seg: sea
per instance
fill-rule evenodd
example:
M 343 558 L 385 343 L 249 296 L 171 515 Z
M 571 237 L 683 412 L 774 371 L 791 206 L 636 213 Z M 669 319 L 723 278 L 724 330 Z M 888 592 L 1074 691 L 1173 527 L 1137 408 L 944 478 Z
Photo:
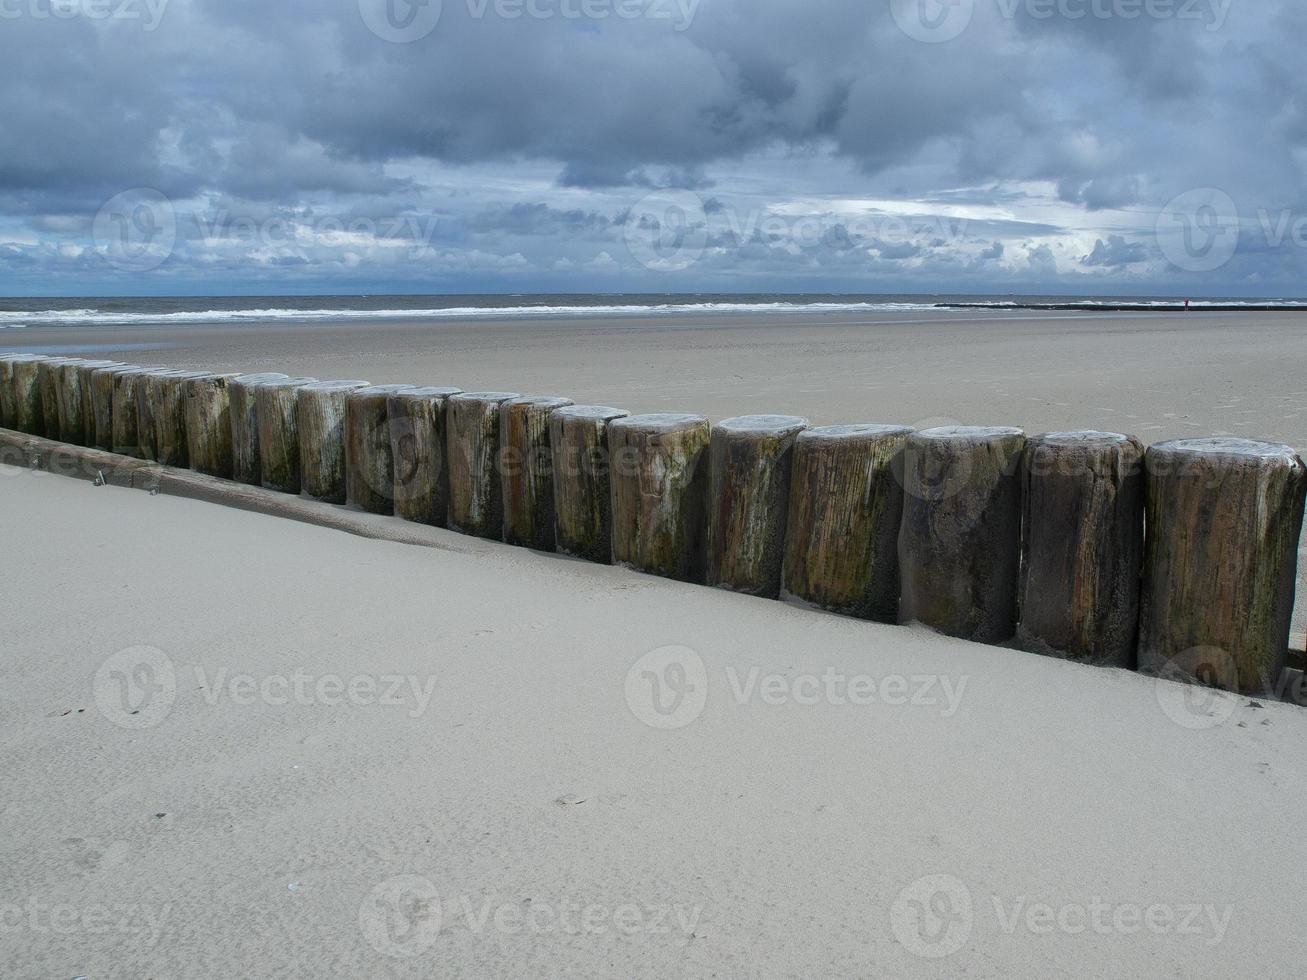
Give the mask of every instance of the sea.
M 22 329 L 26 327 L 290 321 L 317 322 L 576 317 L 681 316 L 780 313 L 902 313 L 946 309 L 1130 311 L 1166 311 L 1186 308 L 1214 311 L 1307 310 L 1307 300 L 1299 298 L 1206 298 L 1118 296 L 1038 296 L 959 294 L 718 294 L 702 293 L 642 294 L 538 294 L 113 297 L 0 297 L 0 329 Z

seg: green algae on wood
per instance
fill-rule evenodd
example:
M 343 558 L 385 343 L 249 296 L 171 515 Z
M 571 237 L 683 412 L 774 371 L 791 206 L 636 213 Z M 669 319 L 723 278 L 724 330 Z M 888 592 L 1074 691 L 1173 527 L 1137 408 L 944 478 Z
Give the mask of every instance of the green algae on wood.
M 902 579 L 901 618 L 907 622 L 919 622 L 944 634 L 983 643 L 1002 643 L 1012 638 L 1016 629 L 1020 536 L 1021 462 L 1026 438 L 1020 429 L 951 426 L 914 432 L 907 440 L 904 457 L 904 508 L 898 544 Z
M 1018 640 L 1023 649 L 1085 663 L 1131 668 L 1135 665 L 1141 565 L 1143 548 L 1144 452 L 1141 442 L 1127 435 L 1090 431 L 1046 433 L 1029 439 L 1023 461 L 1023 537 L 1020 582 Z
M 269 381 L 256 386 L 252 391 L 256 408 L 261 486 L 265 488 L 299 495 L 301 488 L 300 443 L 298 425 L 298 392 L 303 386 L 317 382 L 315 378 L 294 378 L 281 381 Z
M 893 425 L 853 424 L 811 428 L 799 434 L 794 446 L 782 597 L 845 615 L 887 623 L 897 623 L 900 588 L 898 537 L 903 505 L 902 472 L 904 447 L 912 428 Z

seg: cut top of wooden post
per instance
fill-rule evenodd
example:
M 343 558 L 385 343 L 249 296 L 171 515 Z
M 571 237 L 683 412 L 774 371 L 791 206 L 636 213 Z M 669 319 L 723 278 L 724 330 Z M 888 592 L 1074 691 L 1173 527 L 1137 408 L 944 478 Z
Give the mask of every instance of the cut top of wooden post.
M 610 422 L 616 419 L 628 417 L 630 413 L 625 410 L 606 406 L 582 405 L 569 405 L 559 408 L 555 413 L 555 417 L 580 420 Z
M 1290 467 L 1303 467 L 1303 462 L 1295 450 L 1286 445 L 1232 437 L 1206 437 L 1170 441 L 1152 445 L 1148 451 L 1150 473 L 1156 467 L 1160 468 L 1168 460 L 1202 459 L 1234 465 L 1255 468 L 1269 462 L 1278 461 Z M 1169 472 L 1167 475 L 1184 475 Z
M 434 398 L 445 399 L 463 393 L 462 389 L 449 386 L 419 386 L 415 387 L 404 387 L 392 394 L 391 399 L 407 402 L 425 401 Z

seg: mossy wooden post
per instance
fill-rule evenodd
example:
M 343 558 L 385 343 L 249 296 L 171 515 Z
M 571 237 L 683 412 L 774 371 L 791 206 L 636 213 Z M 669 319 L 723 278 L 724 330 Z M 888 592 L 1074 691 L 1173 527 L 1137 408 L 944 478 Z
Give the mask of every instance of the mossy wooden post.
M 370 386 L 350 391 L 347 398 L 345 431 L 346 467 L 346 503 L 375 514 L 393 515 L 395 506 L 394 479 L 394 462 L 389 426 L 388 401 L 392 395 L 413 387 L 400 384 Z
M 120 362 L 106 360 L 102 361 L 88 361 L 78 367 L 78 384 L 80 395 L 82 421 L 85 441 L 83 445 L 94 448 L 97 442 L 97 438 L 93 381 L 94 372 L 103 368 L 125 366 Z
M 450 397 L 461 392 L 459 388 L 427 386 L 407 389 L 390 395 L 387 406 L 394 470 L 395 515 L 406 520 L 443 528 L 448 523 L 449 487 L 447 456 L 447 402 Z
M 795 443 L 790 492 L 782 598 L 845 615 L 886 623 L 898 622 L 900 587 L 898 539 L 903 507 L 903 453 L 912 428 L 894 425 L 853 424 L 812 428 L 800 433 Z
M 8 380 L 6 386 L 11 405 L 8 428 L 31 435 L 39 435 L 42 428 L 42 408 L 39 395 L 38 372 L 39 364 L 46 359 L 43 355 L 24 355 L 10 359 L 7 369 Z
M 20 355 L 11 352 L 0 356 L 0 428 L 14 430 L 14 419 L 15 411 L 12 378 L 13 364 Z
M 145 377 L 152 369 L 138 366 L 108 369 L 112 372 L 111 419 L 112 452 L 134 458 L 143 458 L 140 446 L 138 405 L 139 389 Z
M 501 405 L 521 396 L 517 393 L 495 392 L 474 392 L 455 395 L 449 399 L 447 410 L 447 440 L 450 493 L 449 527 L 464 534 L 498 540 L 502 537 L 503 517 L 503 498 L 498 465 Z
M 297 421 L 300 449 L 302 492 L 317 499 L 332 503 L 343 504 L 346 498 L 346 474 L 344 430 L 349 392 L 370 386 L 369 382 L 348 380 L 317 382 L 299 387 L 297 397 Z
M 60 440 L 59 391 L 60 384 L 59 371 L 63 365 L 71 363 L 81 363 L 82 359 L 63 357 L 51 357 L 39 363 L 37 369 L 41 406 L 42 428 L 40 435 L 52 440 Z
M 56 376 L 60 441 L 73 445 L 84 446 L 88 444 L 87 429 L 82 388 L 82 380 L 87 371 L 99 367 L 113 366 L 116 361 L 80 359 L 61 364 L 56 370 Z
M 1270 697 L 1286 665 L 1290 621 L 1294 600 L 1297 552 L 1307 490 L 1307 470 L 1298 454 L 1288 446 L 1230 438 L 1203 438 L 1163 443 L 1147 449 L 1146 540 L 1138 667 L 1146 672 L 1186 674 L 1214 686 Z
M 1020 429 L 949 426 L 914 432 L 905 447 L 904 510 L 898 544 L 902 577 L 901 618 L 907 622 L 920 622 L 945 634 L 984 643 L 1002 643 L 1012 638 L 1016 631 L 1021 509 L 1021 464 L 1026 438 Z
M 707 466 L 711 427 L 703 415 L 659 414 L 619 418 L 609 424 L 610 473 L 613 559 L 617 565 L 688 582 L 703 583 L 705 575 Z
M 555 547 L 555 510 L 552 454 L 550 444 L 550 416 L 556 410 L 574 404 L 570 399 L 555 397 L 522 397 L 503 403 L 500 414 L 500 474 L 504 509 L 503 538 L 506 543 L 551 552 Z
M 164 378 L 185 375 L 191 373 L 180 369 L 159 368 L 148 371 L 143 374 L 137 390 L 137 403 L 138 437 L 142 454 L 146 460 L 161 462 L 161 427 L 158 412 L 161 401 L 161 390 Z
M 1023 649 L 1081 662 L 1130 668 L 1135 666 L 1141 564 L 1143 547 L 1144 455 L 1143 445 L 1131 436 L 1093 431 L 1047 433 L 1028 440 L 1023 463 L 1023 536 L 1019 607 L 1018 640 Z
M 271 381 L 260 384 L 253 389 L 259 432 L 258 447 L 260 463 L 260 479 L 263 487 L 288 493 L 299 494 L 301 489 L 300 447 L 297 406 L 299 389 L 318 380 L 313 378 L 295 378 L 282 381 Z
M 256 373 L 243 375 L 233 379 L 228 388 L 229 407 L 232 431 L 232 478 L 239 482 L 252 485 L 259 485 L 261 481 L 261 469 L 258 440 L 257 408 L 253 389 L 263 382 L 289 380 L 289 376 L 281 373 Z
M 711 427 L 709 463 L 707 584 L 765 598 L 777 598 L 780 593 L 794 442 L 808 424 L 806 419 L 789 416 L 756 415 L 726 419 Z
M 187 444 L 191 470 L 211 476 L 231 479 L 233 474 L 233 445 L 229 390 L 231 383 L 239 374 L 207 374 L 202 376 L 184 379 L 182 387 L 184 391 Z
M 114 381 L 118 372 L 144 369 L 137 365 L 117 365 L 109 367 L 93 369 L 90 376 L 93 425 L 89 427 L 94 439 L 94 448 L 106 451 L 114 451 L 113 416 Z
M 190 380 L 206 377 L 208 372 L 192 371 L 179 371 L 175 373 L 147 374 L 144 379 L 144 385 L 153 405 L 154 442 L 157 453 L 157 461 L 165 465 L 181 468 L 189 468 L 190 461 L 186 415 L 186 385 Z
M 603 564 L 612 563 L 610 466 L 608 444 L 608 426 L 615 420 L 630 416 L 626 411 L 605 406 L 569 406 L 553 412 L 550 418 L 551 446 L 553 461 L 554 503 L 556 518 L 556 548 L 559 552 Z

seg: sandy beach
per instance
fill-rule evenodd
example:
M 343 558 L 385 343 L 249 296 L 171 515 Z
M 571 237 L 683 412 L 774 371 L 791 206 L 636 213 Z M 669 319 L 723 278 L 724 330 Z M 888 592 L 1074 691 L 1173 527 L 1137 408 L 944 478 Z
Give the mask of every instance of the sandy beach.
M 442 533 L 436 549 L 392 544 L 190 501 L 4 469 L 0 521 L 7 559 L 3 676 L 4 835 L 0 844 L 0 972 L 7 976 L 1049 976 L 1235 976 L 1254 963 L 1269 976 L 1292 976 L 1302 955 L 1299 816 L 1307 802 L 1300 761 L 1307 720 L 1301 709 L 1228 696 L 1186 701 L 1185 687 L 942 638 L 921 630 L 878 626 Z M 669 645 L 692 681 L 684 700 L 653 703 L 647 675 L 664 677 Z M 133 716 L 118 695 L 127 680 L 158 692 Z

